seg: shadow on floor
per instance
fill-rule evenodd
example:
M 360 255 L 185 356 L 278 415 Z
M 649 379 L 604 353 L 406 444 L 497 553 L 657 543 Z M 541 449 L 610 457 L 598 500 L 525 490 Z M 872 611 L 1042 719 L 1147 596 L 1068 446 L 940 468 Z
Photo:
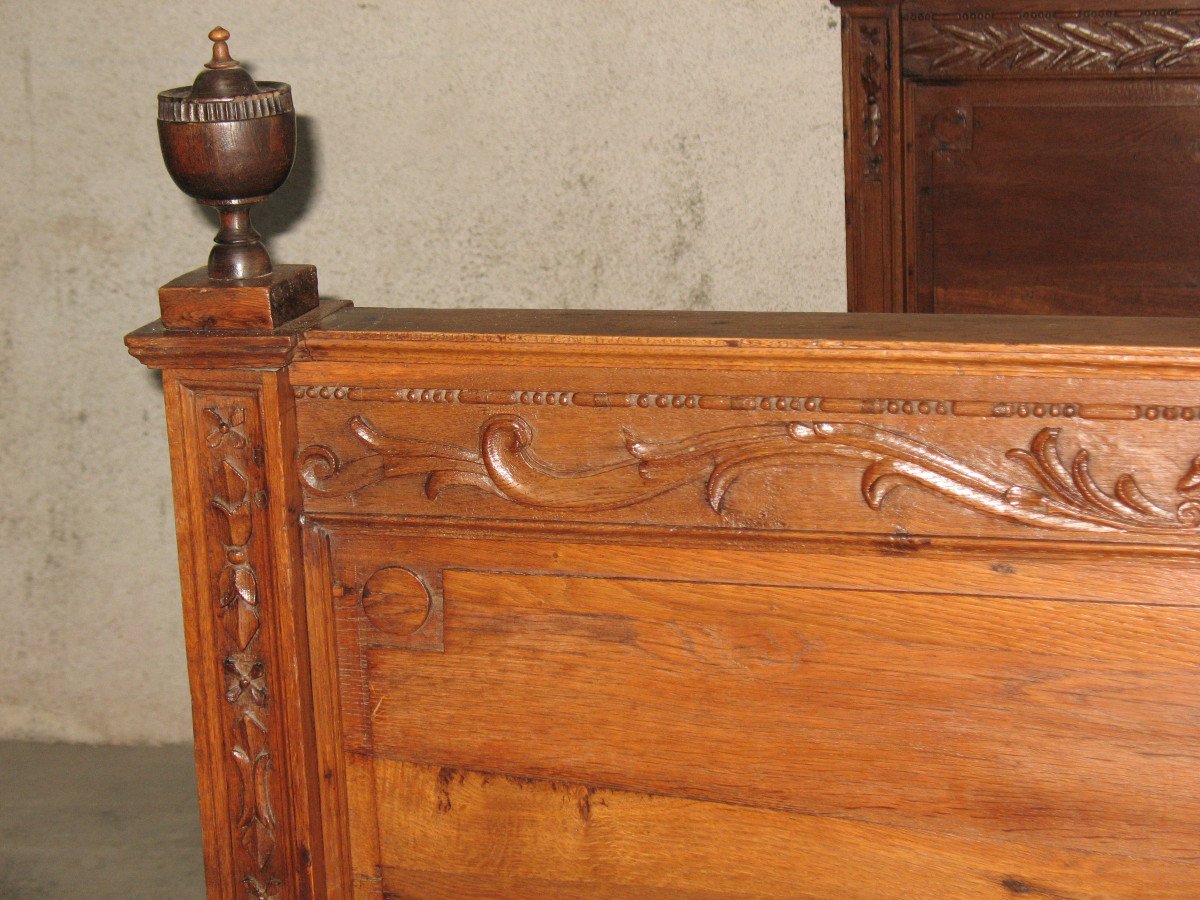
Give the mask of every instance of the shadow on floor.
M 0 742 L 0 898 L 7 900 L 101 898 L 203 898 L 204 886 L 198 813 L 191 746 L 145 747 L 93 747 L 72 745 Z

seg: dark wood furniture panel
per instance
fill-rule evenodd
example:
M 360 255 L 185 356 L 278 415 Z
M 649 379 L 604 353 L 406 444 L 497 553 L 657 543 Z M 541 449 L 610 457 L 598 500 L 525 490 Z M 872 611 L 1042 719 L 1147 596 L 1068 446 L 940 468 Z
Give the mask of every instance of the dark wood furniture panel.
M 1189 202 L 1200 193 L 1200 11 L 1127 4 L 1118 9 L 1075 3 L 900 3 L 843 7 L 849 305 L 853 311 L 974 312 L 1116 315 L 1194 315 L 1200 303 L 1200 227 Z

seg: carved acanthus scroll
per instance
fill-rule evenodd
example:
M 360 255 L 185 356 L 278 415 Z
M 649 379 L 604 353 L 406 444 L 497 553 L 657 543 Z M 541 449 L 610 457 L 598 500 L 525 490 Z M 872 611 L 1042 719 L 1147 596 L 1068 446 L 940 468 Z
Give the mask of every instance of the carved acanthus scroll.
M 1200 530 L 1200 501 L 1191 497 L 1200 487 L 1200 456 L 1178 483 L 1176 505 L 1169 509 L 1148 499 L 1131 475 L 1121 475 L 1111 492 L 1101 488 L 1091 475 L 1089 454 L 1082 449 L 1066 464 L 1058 448 L 1060 429 L 1042 428 L 1026 449 L 1009 450 L 1006 457 L 1026 466 L 1036 483 L 1022 484 L 964 462 L 939 449 L 900 433 L 859 422 L 780 422 L 715 429 L 676 441 L 648 442 L 627 437 L 625 457 L 597 467 L 566 468 L 545 462 L 533 449 L 533 429 L 527 421 L 515 415 L 497 415 L 483 423 L 478 450 L 429 440 L 389 436 L 358 415 L 349 421 L 350 430 L 368 454 L 343 463 L 327 446 L 311 446 L 300 454 L 301 479 L 314 493 L 346 496 L 383 480 L 412 475 L 423 476 L 426 496 L 433 500 L 450 487 L 465 487 L 489 493 L 528 507 L 594 513 L 639 504 L 688 484 L 703 483 L 708 506 L 720 513 L 731 485 L 744 474 L 814 458 L 863 467 L 861 494 L 871 509 L 879 509 L 891 491 L 904 484 L 922 487 L 964 506 L 1017 523 L 1044 528 L 1099 532 L 1155 533 Z

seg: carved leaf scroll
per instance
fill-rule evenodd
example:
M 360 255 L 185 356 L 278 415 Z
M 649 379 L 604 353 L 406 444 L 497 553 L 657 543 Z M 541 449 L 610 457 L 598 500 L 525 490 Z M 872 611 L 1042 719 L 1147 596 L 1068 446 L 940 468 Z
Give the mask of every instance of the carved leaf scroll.
M 708 506 L 721 513 L 730 487 L 745 473 L 817 458 L 863 468 L 860 494 L 872 509 L 880 509 L 890 492 L 902 485 L 918 486 L 974 510 L 1030 526 L 1081 531 L 1152 533 L 1200 530 L 1200 501 L 1188 498 L 1197 489 L 1199 456 L 1177 486 L 1178 500 L 1172 509 L 1149 500 L 1131 475 L 1121 475 L 1111 492 L 1103 490 L 1090 474 L 1090 455 L 1081 449 L 1068 464 L 1063 461 L 1058 444 L 1060 429 L 1041 428 L 1026 449 L 1013 449 L 1006 455 L 1027 468 L 1035 484 L 1023 484 L 963 462 L 940 449 L 897 432 L 858 422 L 781 422 L 716 429 L 676 441 L 650 442 L 626 438 L 625 457 L 598 467 L 566 468 L 548 463 L 534 451 L 532 426 L 517 415 L 497 415 L 483 423 L 478 449 L 384 434 L 362 416 L 351 418 L 349 428 L 368 454 L 343 463 L 327 446 L 311 446 L 300 454 L 302 481 L 316 494 L 348 495 L 383 480 L 412 475 L 423 475 L 426 496 L 433 500 L 452 486 L 484 491 L 525 506 L 552 510 L 597 512 L 635 505 L 688 484 L 703 483 Z

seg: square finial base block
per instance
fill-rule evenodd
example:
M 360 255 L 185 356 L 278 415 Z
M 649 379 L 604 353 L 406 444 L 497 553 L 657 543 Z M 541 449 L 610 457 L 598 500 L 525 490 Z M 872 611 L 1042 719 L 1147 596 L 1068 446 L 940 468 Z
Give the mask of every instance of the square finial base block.
M 278 265 L 271 274 L 260 278 L 226 282 L 210 280 L 206 268 L 195 269 L 159 288 L 161 319 L 166 328 L 179 330 L 270 331 L 318 306 L 317 271 L 313 265 Z

